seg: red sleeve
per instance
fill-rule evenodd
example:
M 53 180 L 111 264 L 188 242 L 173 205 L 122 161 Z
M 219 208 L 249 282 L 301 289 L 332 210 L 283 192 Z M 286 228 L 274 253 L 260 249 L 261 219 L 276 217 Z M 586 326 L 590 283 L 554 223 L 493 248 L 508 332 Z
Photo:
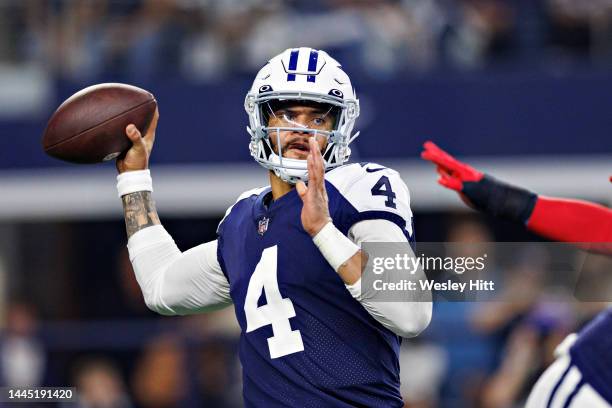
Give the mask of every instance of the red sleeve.
M 551 198 L 539 196 L 534 209 L 527 223 L 528 229 L 551 240 L 567 242 L 602 243 L 612 243 L 612 210 L 603 206 L 588 202 L 576 200 Z M 612 253 L 612 245 L 598 246 L 598 252 Z

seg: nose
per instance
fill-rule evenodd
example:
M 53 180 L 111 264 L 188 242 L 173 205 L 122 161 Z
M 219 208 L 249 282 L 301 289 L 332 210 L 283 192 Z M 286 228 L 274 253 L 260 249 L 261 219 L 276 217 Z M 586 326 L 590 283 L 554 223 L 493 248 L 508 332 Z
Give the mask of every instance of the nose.
M 313 133 L 309 132 L 309 129 L 305 128 L 295 128 L 290 132 L 293 134 L 301 135 L 306 137 L 307 138 Z

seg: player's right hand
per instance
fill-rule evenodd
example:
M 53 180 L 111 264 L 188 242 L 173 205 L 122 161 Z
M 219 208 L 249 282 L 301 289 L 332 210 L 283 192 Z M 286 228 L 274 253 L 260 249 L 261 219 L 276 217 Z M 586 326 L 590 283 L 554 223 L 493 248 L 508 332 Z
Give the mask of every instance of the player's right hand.
M 159 111 L 156 109 L 154 116 L 144 137 L 141 137 L 141 133 L 134 124 L 127 125 L 125 131 L 127 136 L 132 143 L 132 147 L 123 155 L 118 158 L 116 162 L 116 166 L 119 173 L 130 171 L 143 170 L 148 168 L 148 162 L 154 144 L 156 128 L 159 116 Z
M 443 186 L 461 193 L 464 187 L 464 182 L 478 182 L 484 177 L 483 173 L 464 163 L 454 158 L 431 141 L 428 141 L 423 144 L 424 150 L 421 154 L 422 158 L 431 162 L 436 165 L 439 176 L 438 183 Z

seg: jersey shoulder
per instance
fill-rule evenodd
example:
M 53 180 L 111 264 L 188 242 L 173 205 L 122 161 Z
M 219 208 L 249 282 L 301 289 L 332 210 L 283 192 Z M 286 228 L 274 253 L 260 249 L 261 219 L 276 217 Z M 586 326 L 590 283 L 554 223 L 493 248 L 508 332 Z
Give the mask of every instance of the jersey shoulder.
M 408 188 L 397 171 L 376 163 L 365 162 L 363 163 L 354 163 L 338 167 L 326 173 L 325 178 L 347 200 L 359 211 L 378 210 L 397 212 L 410 209 L 410 196 Z
M 230 206 L 226 211 L 224 216 L 218 225 L 217 230 L 218 234 L 220 229 L 223 223 L 232 212 L 233 209 L 242 201 L 253 197 L 257 197 L 266 191 L 270 189 L 270 186 L 263 186 L 265 187 L 260 187 L 248 190 L 239 195 L 235 203 Z
M 385 212 L 401 217 L 407 225 L 411 225 L 412 219 L 412 212 L 410 208 L 410 195 L 409 190 L 397 171 L 376 163 L 364 162 L 344 165 L 327 172 L 325 178 L 335 189 L 357 212 L 362 214 L 369 213 L 373 216 L 367 218 L 375 218 L 378 213 L 384 217 Z

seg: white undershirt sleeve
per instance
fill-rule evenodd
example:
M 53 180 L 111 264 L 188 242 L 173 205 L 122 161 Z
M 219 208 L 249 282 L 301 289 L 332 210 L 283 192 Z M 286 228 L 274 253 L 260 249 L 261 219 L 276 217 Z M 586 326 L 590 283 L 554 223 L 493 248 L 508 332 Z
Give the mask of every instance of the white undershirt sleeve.
M 345 285 L 353 297 L 360 302 L 372 317 L 385 327 L 400 336 L 408 338 L 416 336 L 428 326 L 432 315 L 431 293 L 419 290 L 413 291 L 404 291 L 405 301 L 388 301 L 389 293 L 371 288 L 366 288 L 362 291 L 360 278 L 354 285 Z M 409 243 L 399 226 L 390 221 L 382 219 L 360 221 L 352 226 L 348 233 L 348 237 L 356 244 L 360 245 L 364 242 L 386 242 L 398 246 L 398 250 L 411 256 L 415 255 Z M 414 275 L 410 275 L 411 280 L 427 279 L 424 273 L 420 268 Z M 399 281 L 398 276 L 391 279 Z
M 135 275 L 143 294 L 145 302 L 150 309 L 164 315 L 182 315 L 215 310 L 226 306 L 232 303 L 229 293 L 229 284 L 217 260 L 217 240 L 208 242 L 181 253 L 171 237 L 160 224 L 137 231 L 128 241 L 128 248 Z

